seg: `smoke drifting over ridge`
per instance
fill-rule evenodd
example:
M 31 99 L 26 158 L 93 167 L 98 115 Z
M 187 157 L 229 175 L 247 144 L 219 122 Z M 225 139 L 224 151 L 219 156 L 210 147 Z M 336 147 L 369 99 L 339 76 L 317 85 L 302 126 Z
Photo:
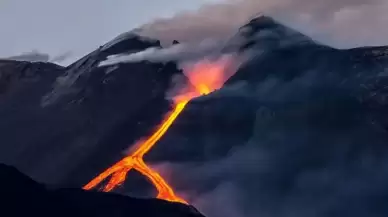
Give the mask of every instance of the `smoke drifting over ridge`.
M 185 61 L 202 58 L 204 56 L 219 55 L 223 46 L 223 41 L 204 40 L 197 43 L 191 43 L 177 44 L 167 48 L 156 48 L 154 47 L 146 49 L 146 50 L 130 54 L 121 54 L 108 57 L 108 59 L 100 63 L 100 66 L 104 66 L 116 64 L 122 62 L 137 62 L 141 61 L 146 60 L 153 62 L 178 61 L 178 62 Z
M 386 134 L 372 128 L 369 120 L 355 120 L 356 116 L 367 117 L 359 104 L 354 104 L 349 93 L 341 95 L 339 90 L 326 86 L 318 82 L 325 79 L 323 74 L 312 70 L 300 77 L 286 82 L 269 79 L 245 89 L 253 95 L 254 100 L 258 101 L 256 123 L 253 137 L 245 144 L 236 144 L 226 157 L 205 162 L 169 163 L 159 165 L 160 171 L 168 171 L 172 182 L 189 186 L 181 192 L 191 197 L 191 202 L 208 216 L 215 217 L 261 217 L 358 216 L 386 216 L 388 209 L 384 204 L 387 200 L 388 190 L 386 184 L 388 180 L 388 152 L 380 147 L 386 147 Z M 380 1 L 345 0 L 335 1 L 279 0 L 271 1 L 237 0 L 203 7 L 199 11 L 179 14 L 171 19 L 162 19 L 143 26 L 139 32 L 144 35 L 160 39 L 168 43 L 175 39 L 184 43 L 199 43 L 206 39 L 224 39 L 235 33 L 238 28 L 249 20 L 251 15 L 262 12 L 324 43 L 341 48 L 366 45 L 379 45 L 388 44 L 388 31 L 385 27 L 388 17 L 388 2 Z M 269 110 L 270 115 L 263 115 L 261 110 Z M 188 142 L 185 147 L 199 147 Z M 313 120 L 320 117 L 330 117 L 326 120 Z M 314 83 L 321 85 L 322 89 L 314 87 Z M 350 108 L 344 111 L 337 108 Z M 275 100 L 278 106 L 272 106 Z M 282 64 L 280 60 L 274 64 Z
M 151 48 L 136 53 L 115 55 L 100 63 L 100 66 L 112 65 L 122 62 L 136 62 L 146 60 L 156 62 L 173 61 L 182 62 L 200 59 L 204 56 L 222 56 L 227 42 L 232 47 L 239 44 L 239 39 L 234 37 L 239 28 L 261 12 L 276 19 L 285 25 L 300 31 L 316 40 L 335 47 L 343 48 L 366 45 L 382 45 L 388 42 L 388 30 L 384 27 L 388 17 L 385 12 L 388 8 L 388 3 L 381 0 L 374 0 L 370 1 L 360 0 L 356 1 L 344 0 L 337 1 L 331 0 L 327 2 L 302 0 L 272 1 L 238 0 L 229 0 L 214 4 L 205 5 L 196 11 L 180 13 L 173 17 L 164 19 L 160 19 L 142 26 L 134 31 L 135 33 L 160 40 L 164 43 L 170 44 L 173 40 L 179 40 L 181 44 L 169 46 L 162 49 L 156 48 Z M 245 57 L 240 56 L 239 65 Z M 230 54 L 237 50 L 229 49 Z
M 141 34 L 160 39 L 168 43 L 175 39 L 184 42 L 196 42 L 201 41 L 206 38 L 224 38 L 235 32 L 235 30 L 248 21 L 252 15 L 262 12 L 277 19 L 283 23 L 303 32 L 315 39 L 336 47 L 343 48 L 364 45 L 380 45 L 388 43 L 388 31 L 385 27 L 388 20 L 388 2 L 381 0 L 338 0 L 321 1 L 315 0 L 311 1 L 307 0 L 266 0 L 262 1 L 252 0 L 227 0 L 217 4 L 204 5 L 197 11 L 179 13 L 175 17 L 164 19 L 160 19 L 142 26 L 138 30 Z

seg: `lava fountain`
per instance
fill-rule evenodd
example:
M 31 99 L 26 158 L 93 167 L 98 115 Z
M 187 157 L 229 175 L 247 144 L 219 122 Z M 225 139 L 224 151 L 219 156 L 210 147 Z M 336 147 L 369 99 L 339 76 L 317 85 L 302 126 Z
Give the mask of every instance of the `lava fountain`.
M 155 187 L 158 193 L 157 198 L 169 201 L 188 204 L 185 200 L 175 194 L 173 189 L 162 177 L 159 173 L 151 168 L 144 162 L 143 157 L 161 138 L 167 131 L 191 99 L 199 96 L 208 94 L 213 91 L 221 87 L 225 81 L 224 73 L 229 61 L 224 58 L 217 61 L 202 60 L 203 61 L 184 67 L 187 76 L 191 84 L 186 87 L 181 89 L 179 94 L 173 99 L 174 103 L 174 109 L 168 114 L 165 117 L 160 125 L 153 134 L 144 140 L 138 141 L 134 146 L 136 147 L 133 153 L 125 157 L 112 166 L 105 170 L 83 187 L 83 189 L 88 190 L 93 189 L 103 181 L 110 177 L 110 179 L 107 184 L 103 187 L 103 191 L 108 192 L 120 185 L 125 181 L 128 172 L 133 169 L 139 172 L 150 180 Z

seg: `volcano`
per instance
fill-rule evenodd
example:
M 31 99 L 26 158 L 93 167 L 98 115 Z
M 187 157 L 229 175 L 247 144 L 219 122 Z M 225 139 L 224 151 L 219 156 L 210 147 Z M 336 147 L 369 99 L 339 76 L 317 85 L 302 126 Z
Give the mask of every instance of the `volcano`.
M 220 89 L 205 96 L 192 99 L 163 136 L 143 159 L 150 165 L 167 162 L 174 168 L 166 179 L 177 192 L 188 192 L 185 199 L 191 202 L 218 189 L 228 182 L 237 188 L 244 204 L 239 206 L 247 216 L 271 215 L 284 216 L 291 213 L 300 216 L 384 216 L 388 211 L 384 204 L 388 196 L 386 167 L 388 150 L 386 145 L 388 124 L 386 88 L 387 84 L 388 47 L 365 47 L 349 49 L 337 49 L 320 43 L 266 16 L 260 16 L 241 27 L 235 37 L 239 42 L 238 53 L 249 57 L 226 82 Z M 34 63 L 5 60 L 0 60 L 0 128 L 2 135 L 0 150 L 0 161 L 13 166 L 34 179 L 51 187 L 82 187 L 99 174 L 128 154 L 129 145 L 152 134 L 168 112 L 174 109 L 174 104 L 165 97 L 174 79 L 187 80 L 175 62 L 157 63 L 145 61 L 133 63 L 121 63 L 110 66 L 98 67 L 99 63 L 113 55 L 136 52 L 152 47 L 161 47 L 160 42 L 128 32 L 121 35 L 67 67 L 63 67 L 48 63 Z M 142 174 L 130 171 L 126 180 L 114 193 L 142 197 L 156 197 L 155 189 Z M 215 217 L 223 208 L 197 202 L 206 215 Z

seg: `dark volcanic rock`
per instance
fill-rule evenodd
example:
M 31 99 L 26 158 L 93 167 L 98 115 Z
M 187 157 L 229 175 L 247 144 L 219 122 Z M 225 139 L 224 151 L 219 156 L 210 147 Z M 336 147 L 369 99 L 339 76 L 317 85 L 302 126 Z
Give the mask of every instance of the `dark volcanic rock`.
M 64 71 L 64 67 L 59 66 L 51 63 L 46 63 L 38 62 L 34 63 L 22 61 L 6 60 L 0 60 L 0 101 L 6 96 L 13 93 L 18 89 L 23 88 L 28 88 L 28 86 L 36 86 L 45 82 L 51 82 Z
M 181 171 L 189 180 L 187 185 L 200 189 L 213 183 L 211 187 L 222 186 L 227 183 L 237 189 L 244 201 L 239 210 L 247 216 L 386 216 L 388 212 L 387 206 L 388 190 L 386 183 L 388 179 L 387 164 L 388 166 L 387 89 L 388 47 L 368 47 L 340 50 L 313 41 L 268 18 L 264 17 L 253 20 L 244 31 L 251 30 L 247 37 L 252 42 L 246 49 L 252 56 L 228 81 L 226 86 L 217 94 L 218 98 L 235 97 L 243 98 L 248 102 L 240 105 L 244 110 L 247 105 L 257 113 L 252 136 L 248 142 L 232 151 L 220 161 L 212 161 L 199 166 L 184 167 Z M 263 108 L 268 111 L 262 115 Z M 222 142 L 217 144 L 222 149 Z M 187 172 L 191 167 L 194 172 Z
M 145 62 L 129 64 L 122 64 L 112 67 L 98 67 L 99 62 L 111 55 L 123 52 L 133 52 L 149 47 L 160 46 L 159 42 L 142 38 L 127 33 L 110 42 L 66 68 L 58 67 L 52 64 L 13 62 L 12 68 L 9 63 L 1 65 L 0 70 L 7 75 L 3 78 L 8 82 L 3 86 L 10 90 L 10 83 L 15 83 L 13 78 L 25 77 L 23 73 L 40 75 L 40 79 L 30 82 L 23 86 L 14 84 L 13 89 L 19 90 L 10 97 L 1 96 L 0 121 L 1 140 L 5 143 L 0 147 L 0 161 L 16 166 L 35 179 L 41 181 L 52 184 L 68 183 L 79 186 L 89 181 L 91 177 L 122 156 L 122 152 L 135 140 L 144 135 L 148 134 L 170 108 L 170 104 L 165 98 L 165 93 L 169 88 L 172 77 L 181 74 L 174 63 L 161 64 Z
M 252 34 L 245 37 L 253 42 L 243 50 L 252 56 L 244 63 L 221 90 L 207 96 L 192 101 L 166 135 L 146 158 L 148 162 L 165 163 L 160 165 L 162 171 L 167 170 L 169 177 L 175 178 L 170 181 L 178 190 L 205 197 L 211 195 L 209 200 L 222 200 L 227 195 L 239 195 L 238 199 L 231 201 L 233 211 L 237 209 L 242 216 L 361 216 L 385 216 L 388 212 L 387 206 L 388 188 L 384 183 L 388 182 L 388 149 L 385 143 L 388 139 L 387 90 L 388 47 L 368 47 L 340 50 L 323 45 L 272 20 L 266 17 L 253 20 L 249 25 L 253 25 Z M 228 216 L 213 210 L 221 210 L 222 204 L 217 207 L 204 205 L 200 207 L 208 216 L 215 215 Z M 234 212 L 230 216 L 237 216 Z
M 104 217 L 108 216 L 117 217 L 125 216 L 142 217 L 204 217 L 193 207 L 178 203 L 174 203 L 156 199 L 140 199 L 112 194 L 85 191 L 78 189 L 66 189 L 62 188 L 56 189 L 52 189 L 48 188 L 42 184 L 38 183 L 21 173 L 15 168 L 0 164 L 0 177 L 2 177 L 0 184 L 2 187 L 0 190 L 0 196 L 2 203 L 1 216 L 7 217 L 10 216 L 25 216 L 27 215 L 45 217 L 43 216 L 64 216 L 83 217 L 87 216 L 96 217 Z
M 336 49 L 319 43 L 304 35 L 279 23 L 270 17 L 263 16 L 254 19 L 240 29 L 240 33 L 246 39 L 246 43 L 241 46 L 251 53 L 252 58 L 248 61 L 228 80 L 228 84 L 244 81 L 254 84 L 267 79 L 279 79 L 283 81 L 288 81 L 302 76 L 312 71 L 329 79 L 345 79 L 358 77 L 362 78 L 371 77 L 383 72 L 387 63 L 388 56 L 387 47 L 371 47 L 347 49 L 347 50 Z

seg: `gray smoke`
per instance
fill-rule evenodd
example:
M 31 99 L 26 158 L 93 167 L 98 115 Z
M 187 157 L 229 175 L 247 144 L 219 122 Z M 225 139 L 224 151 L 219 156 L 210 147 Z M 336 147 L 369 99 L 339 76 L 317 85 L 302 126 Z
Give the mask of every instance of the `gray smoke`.
M 261 12 L 273 17 L 290 26 L 305 33 L 310 36 L 325 43 L 338 47 L 348 47 L 364 45 L 379 45 L 387 43 L 388 33 L 386 26 L 388 19 L 388 2 L 383 0 L 330 0 L 326 1 L 312 0 L 266 0 L 262 1 L 252 0 L 227 0 L 220 4 L 205 5 L 197 11 L 182 13 L 170 18 L 156 20 L 141 27 L 141 33 L 148 36 L 158 38 L 169 43 L 174 39 L 185 42 L 201 41 L 206 38 L 224 38 L 232 33 L 254 15 Z
M 388 16 L 385 12 L 388 7 L 388 2 L 379 0 L 365 1 L 361 0 L 353 1 L 342 0 L 338 1 L 331 0 L 327 2 L 319 1 L 295 0 L 279 1 L 229 0 L 222 3 L 205 5 L 197 11 L 181 13 L 171 18 L 157 20 L 134 30 L 138 34 L 159 39 L 163 42 L 170 43 L 174 40 L 179 40 L 181 44 L 166 47 L 162 49 L 152 48 L 136 53 L 115 55 L 100 63 L 100 66 L 112 65 L 122 62 L 136 62 L 146 60 L 156 62 L 175 61 L 179 62 L 200 59 L 204 56 L 220 56 L 224 48 L 226 42 L 229 44 L 240 27 L 260 12 L 273 17 L 284 24 L 298 30 L 314 39 L 340 48 L 364 45 L 378 45 L 387 43 L 388 33 L 385 27 L 385 21 L 388 21 Z M 238 39 L 232 42 L 231 47 L 240 43 Z M 236 51 L 230 48 L 229 52 Z
M 72 57 L 73 53 L 70 51 L 63 53 L 56 56 L 52 56 L 54 57 L 50 58 L 50 62 L 57 63 L 62 63 L 67 60 L 71 57 Z

